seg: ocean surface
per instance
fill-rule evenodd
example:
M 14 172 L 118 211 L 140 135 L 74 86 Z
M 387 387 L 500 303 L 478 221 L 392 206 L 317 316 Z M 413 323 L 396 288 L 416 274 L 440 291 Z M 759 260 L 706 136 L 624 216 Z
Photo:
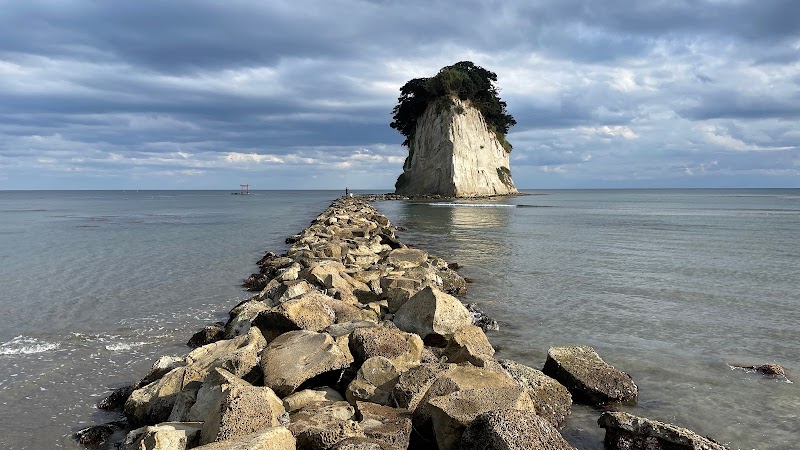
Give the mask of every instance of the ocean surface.
M 639 404 L 620 409 L 692 429 L 737 449 L 800 449 L 800 189 L 754 190 L 590 190 L 530 191 L 533 195 L 495 200 L 446 202 L 378 202 L 375 207 L 408 231 L 398 233 L 402 240 L 462 265 L 461 274 L 474 280 L 464 301 L 475 302 L 501 323 L 500 331 L 488 334 L 500 358 L 510 358 L 541 369 L 550 345 L 591 344 L 606 361 L 631 375 L 640 388 Z M 81 427 L 118 418 L 94 406 L 114 388 L 129 384 L 144 375 L 154 359 L 163 354 L 185 355 L 185 342 L 200 326 L 226 319 L 228 309 L 249 296 L 239 285 L 265 251 L 285 251 L 284 238 L 301 230 L 340 193 L 331 191 L 257 191 L 248 196 L 233 196 L 224 191 L 0 191 L 0 449 L 78 448 L 69 435 Z M 577 404 L 563 434 L 580 450 L 601 450 L 603 432 L 596 424 L 599 410 Z M 733 364 L 777 363 L 786 368 L 791 383 L 732 368 Z

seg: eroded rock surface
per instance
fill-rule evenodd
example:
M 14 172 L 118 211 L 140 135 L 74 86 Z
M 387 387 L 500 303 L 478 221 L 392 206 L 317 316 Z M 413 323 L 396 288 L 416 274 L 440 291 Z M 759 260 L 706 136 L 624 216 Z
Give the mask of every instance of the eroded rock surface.
M 629 375 L 609 365 L 589 346 L 571 346 L 567 347 L 553 347 L 549 349 L 547 358 L 543 371 L 547 375 L 557 380 L 569 390 L 575 401 L 593 404 L 602 404 L 612 402 L 636 402 L 638 394 L 638 388 Z
M 605 442 L 606 448 L 610 450 L 727 450 L 724 446 L 708 438 L 703 437 L 690 430 L 666 423 L 644 418 L 621 412 L 604 412 L 598 420 L 599 426 L 606 429 Z

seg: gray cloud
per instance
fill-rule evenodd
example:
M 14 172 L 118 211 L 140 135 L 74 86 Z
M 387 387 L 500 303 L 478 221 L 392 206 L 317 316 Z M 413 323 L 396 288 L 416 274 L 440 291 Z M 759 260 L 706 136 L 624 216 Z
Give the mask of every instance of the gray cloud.
M 280 188 L 292 183 L 311 188 L 337 187 L 347 178 L 352 186 L 389 189 L 403 161 L 402 137 L 387 126 L 400 86 L 410 78 L 433 75 L 439 67 L 468 59 L 498 73 L 501 93 L 519 124 L 510 133 L 515 177 L 520 187 L 706 185 L 741 183 L 745 185 L 798 185 L 798 116 L 800 100 L 800 4 L 790 0 L 637 2 L 576 0 L 533 2 L 397 2 L 342 0 L 330 2 L 236 2 L 79 2 L 33 1 L 9 3 L 0 10 L 0 188 L 59 187 L 219 187 L 256 174 L 266 188 Z M 48 180 L 31 185 L 32 173 L 45 174 Z

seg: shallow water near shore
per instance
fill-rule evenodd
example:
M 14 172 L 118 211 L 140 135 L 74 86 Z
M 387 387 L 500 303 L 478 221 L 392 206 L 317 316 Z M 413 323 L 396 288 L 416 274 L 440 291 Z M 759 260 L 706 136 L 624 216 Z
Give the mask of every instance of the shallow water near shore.
M 405 242 L 462 265 L 461 274 L 475 279 L 464 301 L 475 302 L 501 323 L 501 330 L 488 335 L 502 356 L 541 369 L 550 345 L 590 344 L 610 363 L 631 374 L 641 390 L 639 406 L 622 408 L 632 413 L 685 426 L 735 448 L 786 449 L 800 447 L 800 386 L 729 368 L 729 363 L 784 365 L 791 380 L 800 381 L 800 297 L 797 280 L 800 275 L 800 190 L 748 190 L 536 191 L 547 194 L 481 201 L 431 202 L 386 201 L 375 205 L 395 223 L 409 229 L 397 235 Z M 225 318 L 230 307 L 249 296 L 239 285 L 265 250 L 284 251 L 284 238 L 301 230 L 340 193 L 320 191 L 255 192 L 247 197 L 219 191 L 0 192 L 0 449 L 76 448 L 68 435 L 80 427 L 117 418 L 94 407 L 110 390 L 140 378 L 158 355 L 187 353 L 186 341 L 198 327 Z M 564 434 L 578 449 L 602 449 L 602 430 L 596 426 L 599 410 L 576 406 Z

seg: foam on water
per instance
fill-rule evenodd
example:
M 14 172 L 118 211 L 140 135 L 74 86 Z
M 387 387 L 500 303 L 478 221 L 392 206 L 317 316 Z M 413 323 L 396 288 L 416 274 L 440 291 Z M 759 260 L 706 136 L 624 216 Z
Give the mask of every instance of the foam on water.
M 57 343 L 46 342 L 35 338 L 24 336 L 17 336 L 11 340 L 0 345 L 0 355 L 18 355 L 42 353 L 57 349 L 61 346 Z

